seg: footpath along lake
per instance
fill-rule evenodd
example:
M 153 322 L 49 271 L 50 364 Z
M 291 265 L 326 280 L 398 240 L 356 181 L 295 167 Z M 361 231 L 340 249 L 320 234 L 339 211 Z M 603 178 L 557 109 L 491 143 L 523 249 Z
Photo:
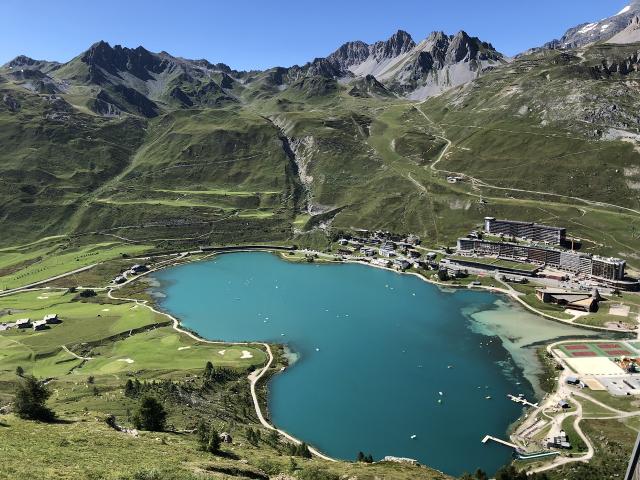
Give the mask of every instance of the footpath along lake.
M 524 394 L 528 399 L 535 398 L 535 351 L 525 345 L 561 337 L 585 335 L 585 331 L 539 318 L 494 293 L 467 290 L 445 291 L 416 277 L 355 264 L 300 264 L 283 261 L 273 254 L 252 252 L 221 255 L 211 260 L 167 269 L 153 276 L 160 282 L 161 306 L 206 339 L 229 341 L 259 341 L 286 343 L 298 359 L 293 366 L 270 382 L 269 408 L 274 424 L 334 457 L 353 461 L 360 450 L 379 459 L 388 455 L 412 458 L 453 475 L 482 468 L 492 473 L 511 458 L 511 451 L 501 445 L 480 443 L 485 434 L 506 438 L 507 427 L 523 413 L 520 407 L 507 399 L 507 394 Z

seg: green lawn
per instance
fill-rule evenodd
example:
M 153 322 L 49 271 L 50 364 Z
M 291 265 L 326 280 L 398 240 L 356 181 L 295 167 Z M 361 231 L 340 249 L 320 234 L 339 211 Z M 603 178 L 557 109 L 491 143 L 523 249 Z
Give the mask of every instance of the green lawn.
M 223 367 L 246 368 L 262 365 L 266 362 L 266 354 L 262 349 L 248 346 L 233 346 L 222 344 L 212 345 L 197 341 L 168 327 L 164 327 L 130 337 L 124 340 L 93 349 L 94 360 L 89 361 L 77 372 L 83 374 L 109 374 L 127 371 L 152 370 L 187 370 L 200 371 L 207 361 L 211 361 L 215 366 Z M 242 358 L 245 353 L 248 358 Z
M 40 249 L 34 252 L 22 253 L 0 253 L 0 261 L 6 266 L 26 261 L 38 257 L 38 262 L 32 263 L 16 272 L 0 277 L 0 289 L 11 289 L 36 282 L 90 265 L 113 259 L 120 258 L 124 255 L 135 256 L 147 251 L 151 247 L 144 245 L 129 245 L 116 242 L 104 242 L 75 248 Z
M 567 433 L 571 446 L 570 452 L 574 453 L 578 452 L 582 452 L 586 451 L 587 447 L 580 437 L 576 432 L 573 426 L 576 416 L 569 416 L 563 420 L 562 425 L 562 429 Z
M 614 396 L 609 394 L 607 391 L 588 391 L 589 396 L 615 409 L 629 412 L 638 411 L 640 408 L 640 399 L 633 397 Z

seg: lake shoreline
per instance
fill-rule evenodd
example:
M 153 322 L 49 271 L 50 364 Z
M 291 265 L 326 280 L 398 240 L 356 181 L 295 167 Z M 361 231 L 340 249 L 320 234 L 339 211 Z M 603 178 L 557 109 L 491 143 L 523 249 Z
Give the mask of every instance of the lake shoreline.
M 501 297 L 513 298 L 506 290 L 484 286 L 480 288 L 474 286 L 450 285 L 428 279 L 416 272 L 402 272 L 392 269 L 370 264 L 366 262 L 352 261 L 336 261 L 331 260 L 324 262 L 317 263 L 336 264 L 358 264 L 371 267 L 372 266 L 398 274 L 403 273 L 415 276 L 428 283 L 437 286 L 440 291 L 448 293 L 453 293 L 464 288 L 468 290 L 483 290 L 495 294 L 503 294 L 498 296 Z M 264 377 L 259 379 L 259 383 L 255 386 L 260 390 L 264 390 L 265 394 L 260 395 L 259 404 L 256 404 L 256 411 L 264 412 L 268 415 L 270 412 L 268 401 L 269 382 L 279 373 L 284 370 L 272 371 L 267 375 L 268 365 L 260 370 L 265 373 Z M 207 340 L 200 334 L 188 327 L 174 317 L 176 323 L 175 328 L 188 334 L 194 335 L 200 340 L 205 342 L 220 343 L 234 343 L 236 342 L 218 341 Z M 232 252 L 217 252 L 207 255 L 202 258 L 191 259 L 179 263 L 183 265 L 190 263 L 200 262 L 202 260 L 211 260 L 225 253 L 237 253 L 237 251 Z M 291 263 L 304 263 L 306 262 L 296 261 L 292 262 L 282 251 L 277 251 L 267 248 L 261 248 L 259 251 L 270 253 L 280 260 L 286 260 Z M 520 418 L 511 424 L 505 434 L 508 434 L 515 424 L 520 423 Z M 260 344 L 264 346 L 266 344 L 259 342 L 242 342 L 240 343 L 252 344 L 256 345 Z M 153 303 L 159 306 L 161 298 L 154 298 Z M 268 342 L 275 346 L 287 345 L 277 342 Z M 255 252 L 257 249 L 248 249 L 243 252 Z M 515 302 L 510 301 L 508 302 L 520 306 L 520 302 Z M 287 355 L 278 359 L 287 361 Z M 279 354 L 284 353 L 279 349 L 277 349 Z M 175 265 L 165 265 L 163 269 L 170 266 Z M 271 424 L 271 428 L 276 428 Z M 506 352 L 511 356 L 509 351 Z

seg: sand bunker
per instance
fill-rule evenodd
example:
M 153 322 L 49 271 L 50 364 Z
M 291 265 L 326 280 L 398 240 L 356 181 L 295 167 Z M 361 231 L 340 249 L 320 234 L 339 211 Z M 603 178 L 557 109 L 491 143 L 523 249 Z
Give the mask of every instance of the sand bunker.
M 243 359 L 249 359 L 253 358 L 253 356 L 249 351 L 243 350 L 240 358 Z
M 226 351 L 227 350 L 222 350 L 217 353 L 223 356 L 225 355 Z
M 629 314 L 630 310 L 630 306 L 626 305 L 612 305 L 609 310 L 609 314 L 612 315 L 617 316 L 624 317 L 626 318 Z
M 178 351 L 189 349 L 192 347 L 190 346 L 182 346 L 184 347 L 180 347 L 179 346 Z
M 625 373 L 621 368 L 608 358 L 604 357 L 592 357 L 588 358 L 571 358 L 565 360 L 574 371 L 580 375 L 620 375 Z
M 118 359 L 118 361 L 125 362 L 129 364 L 135 363 L 134 362 L 134 360 L 130 358 L 124 358 L 122 359 Z

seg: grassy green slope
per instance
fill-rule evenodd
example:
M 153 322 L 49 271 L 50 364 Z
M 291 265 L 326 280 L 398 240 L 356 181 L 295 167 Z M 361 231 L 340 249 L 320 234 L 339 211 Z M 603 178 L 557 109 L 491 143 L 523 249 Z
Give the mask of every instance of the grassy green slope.
M 263 347 L 204 343 L 167 327 L 156 327 L 167 318 L 133 303 L 110 300 L 104 294 L 85 302 L 64 291 L 37 291 L 0 298 L 0 320 L 5 321 L 19 316 L 35 318 L 55 310 L 63 322 L 43 331 L 11 331 L 0 334 L 0 408 L 10 404 L 18 378 L 14 372 L 18 365 L 27 373 L 50 379 L 48 385 L 53 394 L 47 404 L 58 414 L 59 422 L 48 424 L 19 420 L 13 415 L 0 414 L 0 453 L 13 459 L 0 469 L 0 479 L 57 478 L 85 478 L 116 479 L 153 478 L 158 480 L 208 478 L 245 478 L 264 479 L 279 473 L 292 474 L 299 478 L 336 478 L 340 477 L 440 480 L 450 478 L 430 469 L 386 463 L 368 465 L 297 458 L 291 461 L 285 439 L 261 427 L 258 423 L 249 392 L 248 373 L 266 362 Z M 107 415 L 115 415 L 119 425 L 132 427 L 131 417 L 140 398 L 124 395 L 123 386 L 129 378 L 147 385 L 145 391 L 160 399 L 168 412 L 167 430 L 160 433 L 142 432 L 136 437 L 108 428 L 104 420 Z M 200 419 L 213 423 L 219 431 L 227 431 L 233 436 L 233 443 L 223 445 L 221 455 L 212 455 L 199 451 L 194 430 Z M 207 360 L 226 372 L 212 384 L 204 385 L 201 376 Z M 259 430 L 262 439 L 253 445 L 247 440 L 247 427 Z M 81 360 L 64 350 L 61 345 L 90 359 Z M 278 359 L 268 374 L 275 374 L 283 365 Z M 263 383 L 258 390 L 263 401 L 266 393 Z

